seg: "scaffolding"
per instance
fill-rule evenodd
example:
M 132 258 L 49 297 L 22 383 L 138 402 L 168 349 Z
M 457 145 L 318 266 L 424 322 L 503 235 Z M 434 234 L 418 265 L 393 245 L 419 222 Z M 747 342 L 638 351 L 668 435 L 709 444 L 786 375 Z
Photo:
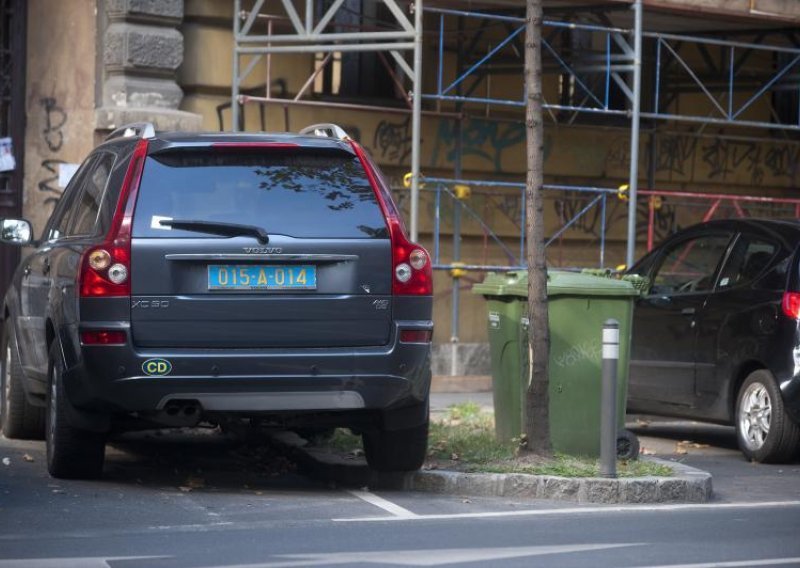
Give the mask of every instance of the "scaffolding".
M 526 102 L 521 78 L 518 98 L 492 96 L 491 76 L 502 73 L 520 73 L 523 64 L 524 4 L 515 10 L 459 10 L 441 6 L 435 1 L 373 0 L 386 6 L 397 21 L 396 30 L 328 31 L 344 0 L 329 1 L 327 9 L 315 14 L 316 2 L 305 0 L 304 21 L 291 0 L 273 2 L 283 8 L 284 15 L 262 13 L 266 1 L 256 0 L 249 10 L 242 10 L 242 0 L 235 0 L 233 105 L 234 127 L 239 126 L 238 103 L 321 106 L 331 108 L 411 114 L 410 226 L 413 239 L 419 236 L 419 192 L 432 194 L 434 215 L 432 232 L 434 269 L 448 272 L 452 280 L 451 342 L 459 343 L 460 280 L 468 271 L 503 270 L 525 268 L 525 183 L 496 179 L 469 179 L 464 175 L 462 159 L 462 123 L 475 116 L 492 121 L 509 120 L 509 113 L 523 112 Z M 703 209 L 702 217 L 751 215 L 767 204 L 782 215 L 799 216 L 800 200 L 659 190 L 652 171 L 648 172 L 646 189 L 638 189 L 641 121 L 645 120 L 652 135 L 660 124 L 686 124 L 697 128 L 691 135 L 701 137 L 708 126 L 742 129 L 740 134 L 722 133 L 718 137 L 751 141 L 753 129 L 783 136 L 787 144 L 798 144 L 795 133 L 800 132 L 800 40 L 795 29 L 749 31 L 752 41 L 738 41 L 710 33 L 693 35 L 645 31 L 641 0 L 634 0 L 624 9 L 633 11 L 632 26 L 615 26 L 603 7 L 580 6 L 570 13 L 570 20 L 545 19 L 542 52 L 545 74 L 561 77 L 560 100 L 544 100 L 545 115 L 555 124 L 571 124 L 580 118 L 630 125 L 628 184 L 626 188 L 563 184 L 546 184 L 548 194 L 580 195 L 581 207 L 563 216 L 561 225 L 547 239 L 546 246 L 561 242 L 564 233 L 591 214 L 596 219 L 599 245 L 598 266 L 606 266 L 607 214 L 610 204 L 626 206 L 626 265 L 633 264 L 637 236 L 646 238 L 648 250 L 653 246 L 656 213 L 665 202 Z M 390 107 L 308 100 L 307 91 L 330 57 L 317 67 L 294 98 L 270 97 L 269 56 L 281 53 L 327 53 L 352 50 L 389 52 L 397 67 L 386 66 L 406 106 Z M 452 177 L 423 176 L 420 168 L 421 118 L 423 114 L 454 121 L 455 149 Z M 464 198 L 472 192 L 489 196 L 503 190 L 520 204 L 512 222 L 519 230 L 512 246 Z M 477 223 L 483 233 L 485 244 L 499 247 L 505 263 L 461 262 L 462 217 Z M 240 86 L 264 55 L 267 59 L 267 88 L 264 97 L 241 93 Z M 452 247 L 449 260 L 442 257 L 442 217 L 447 201 L 452 207 Z M 780 118 L 771 101 L 776 93 L 796 95 L 791 119 Z M 432 58 L 426 58 L 426 69 L 435 70 L 434 90 L 425 93 L 421 79 L 423 35 Z M 290 33 L 272 34 L 272 23 L 281 18 L 290 24 Z M 268 34 L 253 34 L 254 22 L 267 21 Z M 704 102 L 681 107 L 681 96 L 689 94 Z M 757 105 L 769 108 L 770 120 L 752 112 Z M 637 227 L 637 214 L 646 214 L 647 227 Z M 768 44 L 771 37 L 780 38 L 789 45 Z M 564 35 L 579 39 L 577 47 L 564 40 Z M 444 61 L 455 53 L 455 70 Z M 754 60 L 759 71 L 744 71 Z M 242 58 L 250 58 L 242 71 Z
M 244 10 L 242 0 L 234 0 L 233 36 L 234 40 L 232 91 L 232 122 L 234 131 L 239 128 L 239 103 L 252 102 L 290 104 L 313 104 L 315 101 L 303 101 L 302 97 L 312 84 L 315 78 L 330 61 L 332 52 L 367 52 L 388 53 L 411 85 L 410 101 L 413 132 L 419 132 L 421 123 L 421 97 L 416 95 L 421 92 L 422 46 L 422 0 L 413 0 L 411 17 L 400 6 L 396 0 L 372 0 L 386 7 L 395 20 L 396 29 L 340 32 L 334 24 L 335 17 L 344 9 L 345 0 L 336 0 L 320 11 L 315 0 L 304 0 L 303 19 L 292 0 L 280 0 L 284 15 L 263 13 L 267 0 L 256 0 L 248 10 Z M 271 80 L 270 71 L 272 54 L 327 53 L 326 59 L 311 75 L 294 99 L 273 100 L 271 96 Z M 412 149 L 412 165 L 410 231 L 412 240 L 418 239 L 418 193 L 420 165 L 420 146 L 417 140 Z M 264 96 L 241 96 L 241 85 L 265 56 L 267 60 L 267 82 Z M 291 25 L 289 33 L 272 34 L 274 21 L 288 19 Z M 254 33 L 257 20 L 267 21 L 267 35 Z M 350 108 L 358 106 L 325 102 L 325 108 Z M 393 79 L 402 85 L 402 80 L 392 72 Z M 249 59 L 242 70 L 242 59 Z

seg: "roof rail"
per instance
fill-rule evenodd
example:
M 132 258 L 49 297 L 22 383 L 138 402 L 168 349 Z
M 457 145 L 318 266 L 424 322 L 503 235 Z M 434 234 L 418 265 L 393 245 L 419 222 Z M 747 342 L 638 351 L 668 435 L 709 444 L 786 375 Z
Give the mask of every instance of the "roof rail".
M 320 123 L 307 126 L 299 131 L 299 134 L 304 135 L 308 135 L 324 137 L 335 138 L 342 140 L 348 140 L 350 138 L 346 131 L 336 124 L 328 123 Z
M 107 141 L 118 138 L 133 137 L 148 139 L 155 137 L 155 129 L 152 123 L 148 122 L 139 122 L 125 125 L 111 132 L 105 139 Z

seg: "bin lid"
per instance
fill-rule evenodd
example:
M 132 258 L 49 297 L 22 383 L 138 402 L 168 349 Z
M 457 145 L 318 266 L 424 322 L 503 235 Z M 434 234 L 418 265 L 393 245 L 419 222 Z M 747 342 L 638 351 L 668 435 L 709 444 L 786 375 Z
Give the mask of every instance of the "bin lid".
M 472 293 L 488 296 L 503 296 L 512 295 L 516 296 L 521 295 L 519 291 L 510 292 L 510 287 L 525 288 L 524 296 L 527 297 L 527 271 L 521 270 L 516 271 L 502 272 L 489 272 L 483 282 L 475 284 L 472 288 Z
M 632 282 L 628 281 L 572 272 L 549 270 L 548 274 L 547 291 L 548 297 L 561 295 L 594 296 L 614 296 L 631 297 L 638 296 L 639 292 Z M 528 298 L 528 284 L 527 271 L 512 271 L 504 273 L 489 273 L 483 283 L 477 284 L 472 289 L 473 293 L 489 296 L 511 296 Z

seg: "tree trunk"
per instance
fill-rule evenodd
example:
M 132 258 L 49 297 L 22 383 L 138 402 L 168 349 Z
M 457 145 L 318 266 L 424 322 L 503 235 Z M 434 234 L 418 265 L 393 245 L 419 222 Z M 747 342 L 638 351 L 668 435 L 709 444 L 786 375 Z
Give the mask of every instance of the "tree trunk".
M 545 251 L 543 201 L 543 162 L 544 150 L 541 39 L 543 13 L 541 0 L 527 0 L 525 55 L 525 84 L 527 96 L 526 114 L 527 144 L 527 173 L 526 196 L 527 218 L 526 234 L 527 242 L 527 258 L 529 282 L 528 295 L 530 383 L 527 390 L 524 409 L 527 449 L 535 454 L 548 455 L 552 453 L 549 424 L 549 382 L 548 367 L 550 342 L 548 321 L 546 256 Z

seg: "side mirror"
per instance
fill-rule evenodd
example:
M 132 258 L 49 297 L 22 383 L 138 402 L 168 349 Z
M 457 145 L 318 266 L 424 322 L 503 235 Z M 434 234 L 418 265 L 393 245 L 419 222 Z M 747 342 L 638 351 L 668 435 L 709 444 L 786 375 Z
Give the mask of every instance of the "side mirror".
M 0 222 L 0 242 L 23 246 L 33 243 L 33 232 L 31 224 L 27 220 L 21 219 L 2 219 Z

